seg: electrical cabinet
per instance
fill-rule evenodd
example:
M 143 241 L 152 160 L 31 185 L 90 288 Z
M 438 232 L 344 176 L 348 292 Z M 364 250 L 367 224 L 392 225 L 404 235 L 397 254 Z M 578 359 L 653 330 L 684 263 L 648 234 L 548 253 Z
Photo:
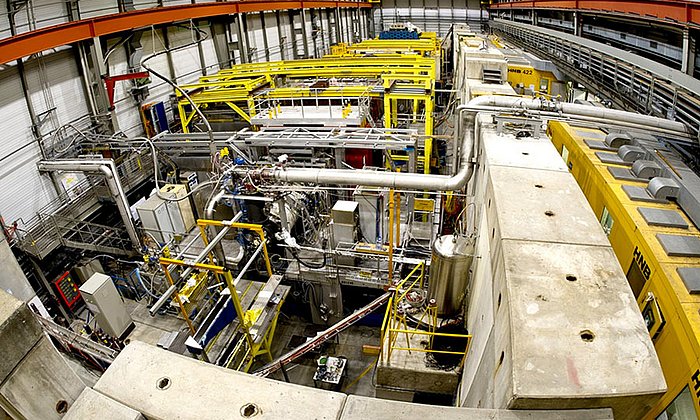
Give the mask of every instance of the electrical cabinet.
M 333 222 L 332 226 L 334 246 L 337 246 L 340 242 L 352 244 L 357 241 L 357 229 L 359 218 L 358 210 L 359 206 L 357 202 L 339 200 L 334 205 L 331 211 Z
M 136 208 L 145 230 L 152 235 L 158 242 L 163 243 L 169 242 L 173 237 L 174 227 L 169 214 L 167 203 L 154 194 L 143 203 L 139 204 Z
M 177 210 L 182 221 L 183 222 L 184 232 L 187 232 L 195 226 L 195 219 L 190 200 L 184 197 L 187 195 L 188 191 L 187 185 L 181 184 L 167 184 L 161 188 L 161 193 L 166 195 L 170 194 L 174 198 L 182 198 L 180 201 L 170 203 L 177 205 Z
M 105 274 L 95 273 L 79 289 L 88 309 L 93 313 L 99 327 L 106 333 L 115 338 L 122 338 L 122 336 L 132 326 L 133 321 L 129 313 L 123 300 L 119 294 L 111 278 Z

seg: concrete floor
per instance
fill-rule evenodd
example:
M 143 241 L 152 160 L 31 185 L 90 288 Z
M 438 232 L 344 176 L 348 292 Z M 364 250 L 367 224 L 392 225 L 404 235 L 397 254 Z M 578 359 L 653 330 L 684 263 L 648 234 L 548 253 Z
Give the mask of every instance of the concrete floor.
M 347 371 L 344 386 L 348 385 L 352 382 L 365 370 L 376 362 L 377 355 L 362 354 L 362 346 L 366 344 L 376 346 L 380 343 L 380 329 L 363 326 L 352 326 L 340 334 L 336 339 L 329 342 L 320 350 L 307 354 L 288 366 L 287 371 L 291 383 L 314 387 L 313 376 L 316 370 L 316 361 L 320 355 L 343 356 L 347 358 Z M 326 328 L 322 326 L 312 326 L 297 317 L 287 318 L 281 315 L 273 344 L 273 355 L 277 356 L 285 353 L 292 349 L 289 344 L 293 336 L 313 336 L 316 332 Z M 373 371 L 370 371 L 351 387 L 340 391 L 350 394 L 375 397 L 375 391 L 372 381 Z M 282 371 L 274 372 L 270 377 L 284 382 Z
M 319 350 L 309 353 L 287 366 L 287 371 L 291 383 L 314 387 L 313 376 L 316 370 L 316 361 L 322 354 L 347 357 L 347 368 L 344 386 L 348 385 L 370 366 L 376 362 L 377 356 L 363 354 L 362 345 L 380 346 L 380 329 L 364 326 L 352 326 L 343 332 L 335 339 L 327 343 Z M 129 340 L 138 340 L 155 346 L 164 333 L 185 330 L 186 326 L 183 320 L 173 315 L 159 315 L 151 317 L 144 303 L 127 300 L 125 301 L 136 326 L 128 337 Z M 301 337 L 310 337 L 327 327 L 318 325 L 313 325 L 296 316 L 289 317 L 282 314 L 279 319 L 276 333 L 273 342 L 273 357 L 280 356 L 295 347 L 292 338 L 296 336 L 295 340 L 301 340 Z M 371 370 L 351 387 L 342 391 L 349 394 L 375 397 L 375 390 L 372 379 L 375 370 Z M 96 379 L 93 372 L 88 372 L 76 362 L 71 365 L 89 385 Z M 253 366 L 252 371 L 266 363 L 266 359 L 262 356 Z M 284 375 L 279 371 L 272 374 L 271 378 L 284 381 Z

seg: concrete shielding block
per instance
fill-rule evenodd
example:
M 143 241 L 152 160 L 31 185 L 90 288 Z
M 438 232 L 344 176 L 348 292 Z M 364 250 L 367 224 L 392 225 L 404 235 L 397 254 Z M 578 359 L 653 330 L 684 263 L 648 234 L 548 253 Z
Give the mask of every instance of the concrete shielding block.
M 205 363 L 136 341 L 129 344 L 120 354 L 94 387 L 95 390 L 140 412 L 148 419 L 209 419 L 236 419 L 240 418 L 271 419 L 336 419 L 345 401 L 346 394 L 327 391 L 258 377 Z
M 36 344 L 43 335 L 40 325 L 34 318 L 33 314 L 27 306 L 19 300 L 2 290 L 0 290 L 0 355 L 0 383 L 2 383 L 25 356 Z
M 129 407 L 99 393 L 90 388 L 86 388 L 80 395 L 66 415 L 62 420 L 108 419 L 113 420 L 145 420 L 141 413 Z

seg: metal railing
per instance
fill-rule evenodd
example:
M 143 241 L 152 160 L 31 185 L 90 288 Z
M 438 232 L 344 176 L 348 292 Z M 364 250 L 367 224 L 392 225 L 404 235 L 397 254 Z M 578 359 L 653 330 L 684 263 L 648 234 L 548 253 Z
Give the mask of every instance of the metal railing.
M 393 288 L 393 294 L 388 303 L 381 330 L 381 352 L 380 357 L 382 362 L 390 361 L 393 351 L 413 351 L 431 354 L 438 354 L 461 355 L 462 358 L 459 365 L 462 366 L 470 345 L 472 336 L 467 334 L 457 334 L 437 332 L 437 306 L 433 300 L 425 302 L 424 296 L 425 262 L 420 262 Z M 464 339 L 466 343 L 464 351 L 441 350 L 433 348 L 433 342 L 436 337 L 449 337 L 457 339 Z M 416 298 L 422 303 L 420 307 L 421 315 L 418 320 L 416 328 L 408 328 L 406 310 L 414 306 L 412 302 L 416 302 Z M 427 336 L 427 345 L 418 348 L 410 342 L 414 335 Z M 428 325 L 428 331 L 417 328 L 422 324 Z M 405 336 L 406 346 L 397 344 Z
M 34 217 L 21 223 L 16 230 L 16 242 L 21 249 L 39 258 L 43 258 L 60 245 L 70 246 L 84 249 L 121 250 L 122 254 L 132 247 L 122 242 L 121 229 L 82 221 L 84 217 L 88 216 L 98 209 L 103 200 L 112 198 L 103 178 L 99 176 L 90 175 L 60 194 L 56 198 L 40 209 Z M 153 163 L 149 150 L 142 153 L 132 153 L 116 166 L 123 188 L 128 191 L 152 175 Z M 109 229 L 114 233 L 121 233 L 107 243 L 103 236 Z M 101 238 L 102 242 L 96 246 L 91 241 Z M 63 237 L 67 234 L 71 235 L 70 241 Z

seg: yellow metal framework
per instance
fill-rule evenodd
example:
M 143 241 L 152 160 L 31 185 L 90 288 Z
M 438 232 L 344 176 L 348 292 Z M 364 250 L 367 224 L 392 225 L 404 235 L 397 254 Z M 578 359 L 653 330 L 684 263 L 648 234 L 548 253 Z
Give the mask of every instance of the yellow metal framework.
M 189 95 L 197 106 L 203 109 L 222 105 L 232 110 L 243 120 L 249 123 L 260 110 L 256 110 L 256 100 L 292 100 L 306 98 L 343 98 L 354 102 L 366 97 L 384 100 L 384 128 L 393 128 L 398 126 L 398 102 L 404 100 L 411 104 L 413 116 L 409 123 L 417 123 L 419 110 L 424 114 L 424 132 L 425 138 L 422 160 L 424 173 L 430 173 L 433 139 L 434 83 L 440 63 L 440 45 L 436 37 L 423 39 L 399 41 L 387 40 L 371 40 L 350 46 L 334 46 L 334 52 L 338 54 L 318 59 L 239 64 L 212 75 L 200 77 L 199 82 L 181 86 Z M 323 88 L 276 86 L 276 80 L 314 80 L 319 78 L 335 79 L 346 81 L 336 86 Z M 187 134 L 197 114 L 178 90 L 178 110 L 183 130 Z M 378 56 L 369 57 L 356 55 L 360 51 L 366 52 L 389 51 Z M 403 160 L 404 156 L 394 155 L 392 159 Z M 385 89 L 372 89 L 380 85 Z
M 169 284 L 174 285 L 174 281 L 169 271 L 171 265 L 186 267 L 208 271 L 212 273 L 225 284 L 229 291 L 239 322 L 239 328 L 243 335 L 243 339 L 237 343 L 233 352 L 234 356 L 244 348 L 246 352 L 236 369 L 247 372 L 258 355 L 265 355 L 272 362 L 271 346 L 282 302 L 278 304 L 275 314 L 261 341 L 256 341 L 250 331 L 251 323 L 247 313 L 242 306 L 231 271 L 224 267 L 213 264 L 214 255 L 210 253 L 207 257 L 210 263 L 195 263 L 191 261 L 169 258 L 160 258 L 160 262 Z M 262 225 L 246 223 L 200 219 L 196 222 L 200 229 L 205 247 L 209 242 L 206 235 L 206 227 L 211 226 L 220 227 L 227 226 L 233 228 L 251 230 L 259 236 L 266 268 L 268 275 L 273 275 L 266 244 L 266 240 Z M 175 293 L 174 298 L 191 333 L 195 334 L 195 328 L 187 310 L 180 297 L 179 293 Z M 242 295 L 248 293 L 247 288 Z

